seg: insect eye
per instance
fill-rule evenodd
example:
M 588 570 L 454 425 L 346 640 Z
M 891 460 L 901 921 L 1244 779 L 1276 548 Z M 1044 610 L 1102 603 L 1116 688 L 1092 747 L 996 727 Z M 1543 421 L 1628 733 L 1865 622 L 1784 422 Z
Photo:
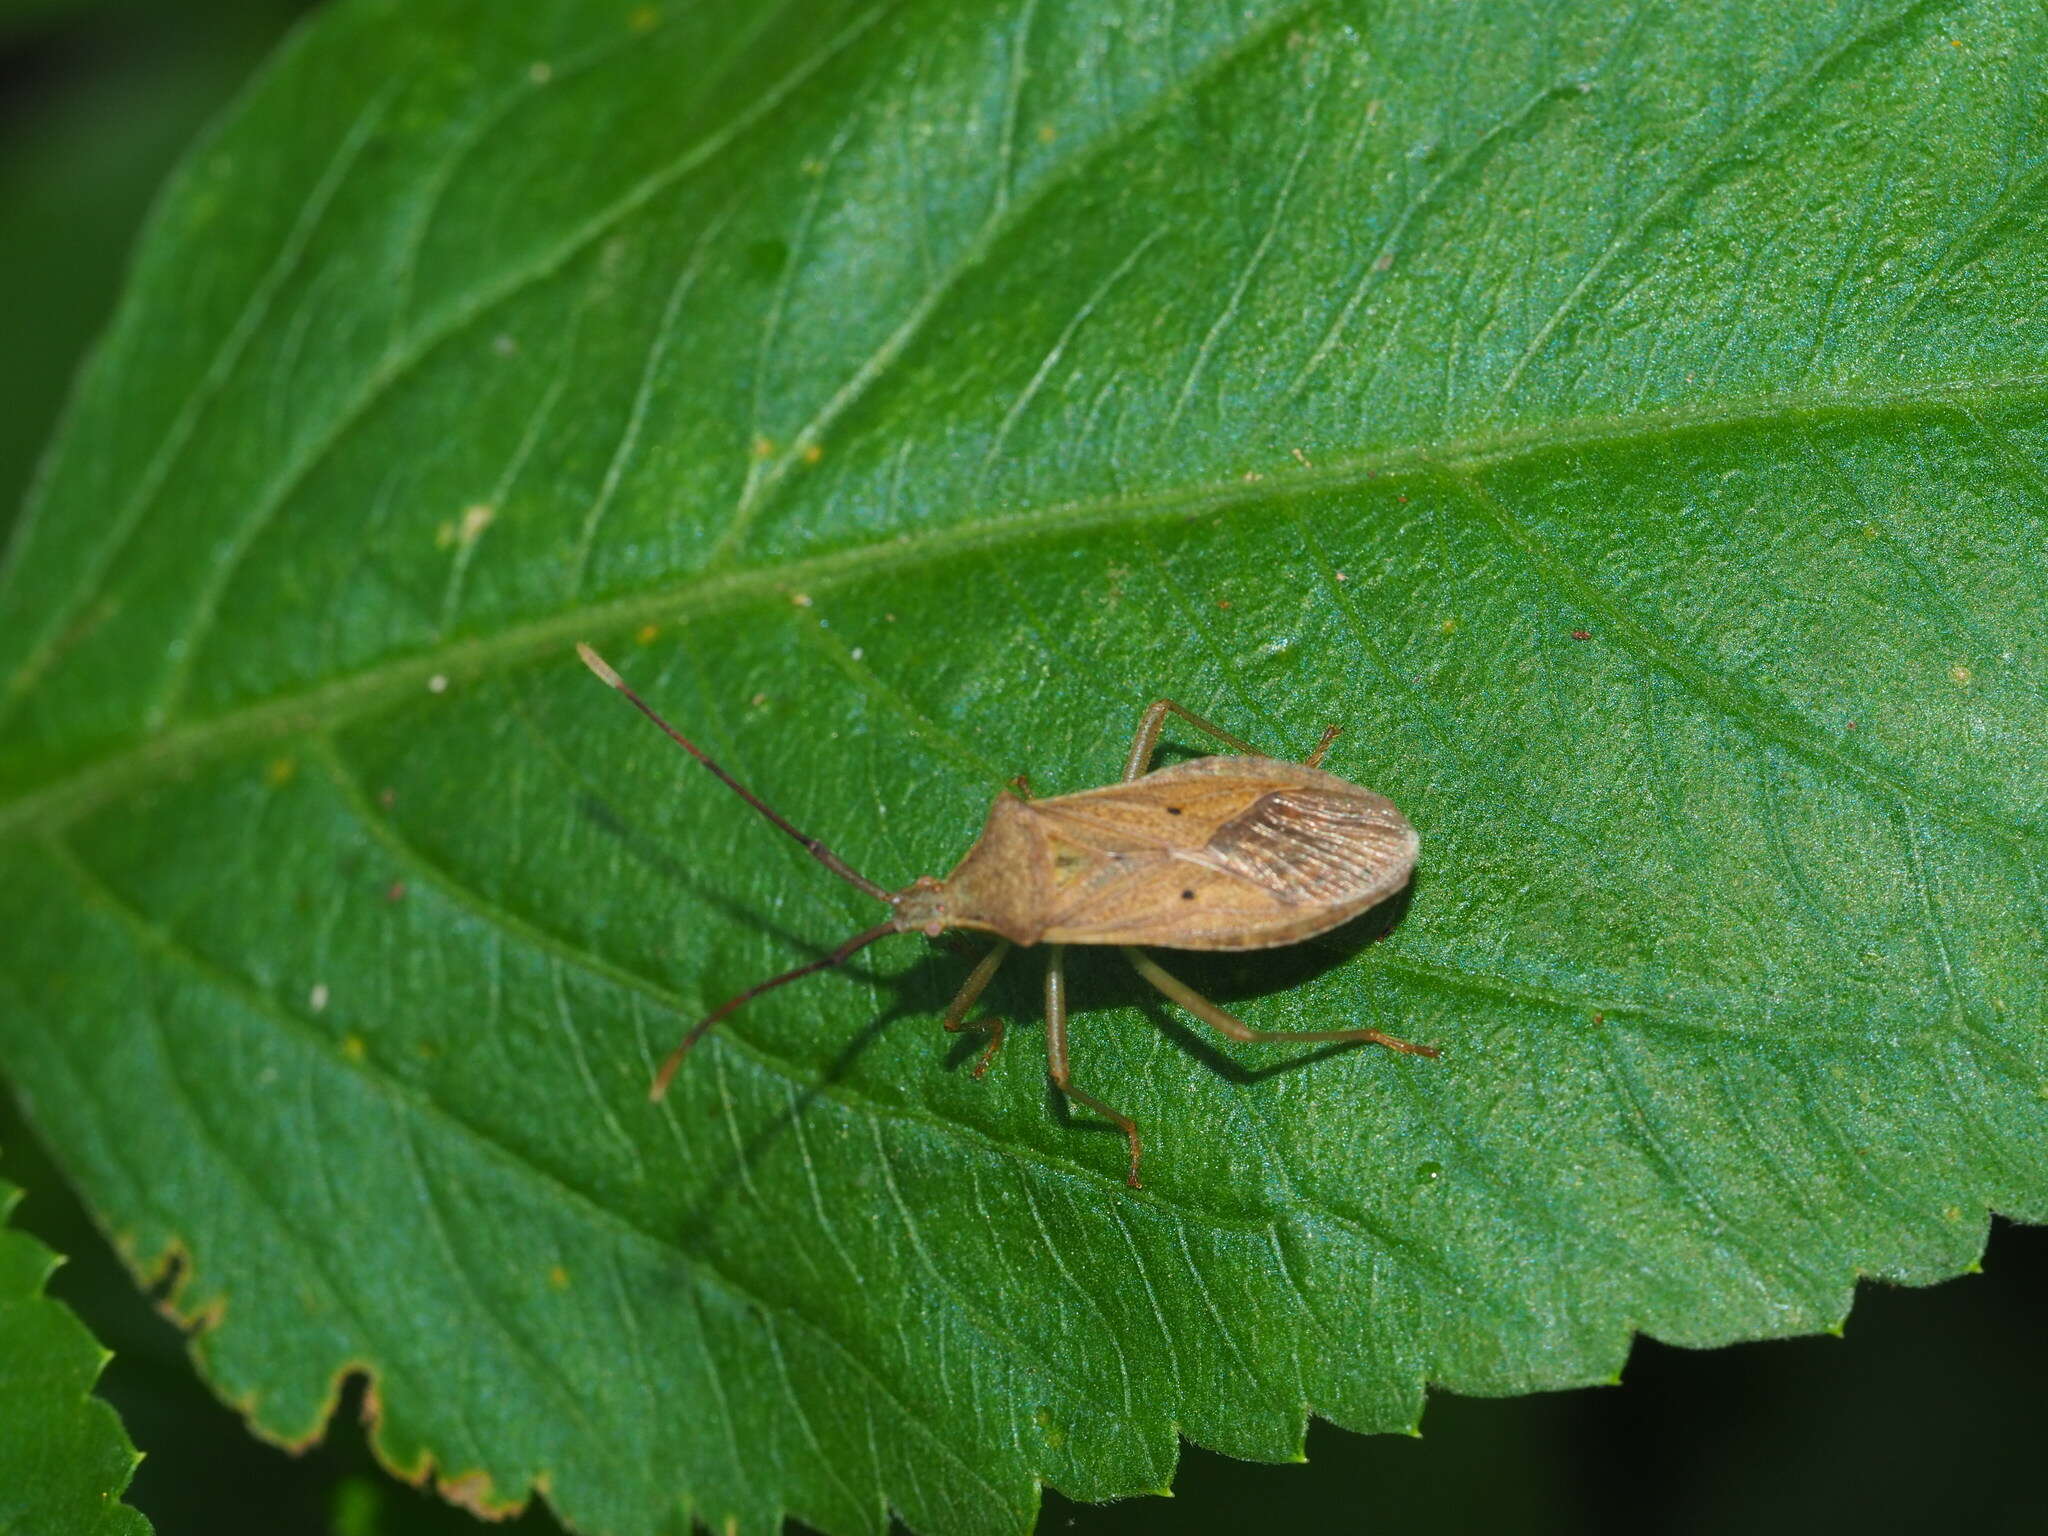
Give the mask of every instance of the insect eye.
M 1182 900 L 1194 900 L 1196 895 L 1194 891 L 1190 889 L 1184 889 L 1181 894 Z
M 1166 807 L 1167 814 L 1177 816 L 1182 814 L 1182 808 L 1178 807 Z

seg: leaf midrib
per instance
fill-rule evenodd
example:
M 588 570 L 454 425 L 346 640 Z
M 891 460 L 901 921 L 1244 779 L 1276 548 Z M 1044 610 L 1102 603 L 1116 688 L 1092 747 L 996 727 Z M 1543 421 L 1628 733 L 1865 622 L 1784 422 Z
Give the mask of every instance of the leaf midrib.
M 88 761 L 0 803 L 0 842 L 32 829 L 57 830 L 126 794 L 232 753 L 315 729 L 335 732 L 421 694 L 436 676 L 455 684 L 559 651 L 566 661 L 574 641 L 685 614 L 696 617 L 798 590 L 815 594 L 868 577 L 917 568 L 976 551 L 1111 527 L 1255 511 L 1264 503 L 1438 475 L 1464 483 L 1477 471 L 1557 452 L 1643 444 L 1695 434 L 1763 429 L 1795 422 L 1914 415 L 1987 399 L 2048 401 L 2048 371 L 1859 390 L 1801 391 L 1621 416 L 1605 415 L 1484 432 L 1435 444 L 1418 444 L 1320 459 L 1314 467 L 1290 465 L 1255 483 L 1240 480 L 1078 500 L 951 525 L 904 539 L 897 535 L 771 566 L 694 573 L 675 582 L 423 649 L 343 676 L 186 724 Z M 1752 714 L 1746 722 L 1758 734 L 1886 789 L 1948 822 L 1963 824 L 2009 844 L 2027 831 L 1932 796 L 1833 746 L 1770 725 Z M 1643 658 L 1668 669 L 1664 657 Z
M 383 1097 L 408 1106 L 518 1172 L 558 1192 L 597 1221 L 703 1273 L 710 1283 L 770 1312 L 784 1312 L 853 1359 L 858 1353 L 822 1320 L 769 1298 L 695 1249 L 678 1246 L 673 1234 L 645 1225 L 427 1092 L 367 1060 L 352 1063 L 350 1070 Z M 282 1030 L 286 1037 L 318 1052 L 328 1043 L 312 1027 L 263 990 L 218 965 L 133 905 L 59 837 L 39 841 L 42 852 L 137 943 Z M 744 1036 L 731 1036 L 724 1045 L 756 1069 L 825 1097 L 864 1120 L 878 1138 L 884 1124 L 909 1126 L 956 1140 L 971 1148 L 1029 1162 L 1051 1177 L 1085 1187 L 1099 1198 L 1123 1198 L 1122 1178 L 990 1137 L 961 1122 L 813 1082 L 807 1074 Z M 1291 1185 L 1284 1209 L 1255 1220 L 1188 1206 L 1153 1192 L 1140 1208 L 1184 1232 L 1190 1228 L 1246 1236 L 1271 1229 L 1278 1214 L 1296 1226 L 1327 1226 L 1452 1292 L 1460 1286 L 1438 1255 L 1382 1224 L 1308 1203 Z M 678 1004 L 647 980 L 564 946 L 501 907 L 481 905 L 474 893 L 440 878 L 442 893 L 497 927 L 674 1011 Z M 967 1322 L 989 1338 L 1020 1347 L 997 1317 L 982 1313 L 947 1287 Z M 1494 1174 L 1481 1173 L 1517 1205 L 1528 1205 L 1526 1193 Z M 934 1261 L 918 1242 L 920 1259 L 942 1283 Z M 1557 1229 L 1555 1217 L 1541 1212 L 1542 1224 Z M 891 1396 L 900 1412 L 915 1420 L 907 1406 Z

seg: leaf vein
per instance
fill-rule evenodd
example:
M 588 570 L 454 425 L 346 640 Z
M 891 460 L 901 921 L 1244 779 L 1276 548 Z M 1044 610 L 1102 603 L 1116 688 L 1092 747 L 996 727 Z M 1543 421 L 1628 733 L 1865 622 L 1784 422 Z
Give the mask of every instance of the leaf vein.
M 304 255 L 336 194 L 359 160 L 398 93 L 400 82 L 394 81 L 372 96 L 343 136 L 332 159 L 308 191 L 270 267 L 255 284 L 196 386 L 191 390 L 137 479 L 135 489 L 117 511 L 76 589 L 52 605 L 50 617 L 33 646 L 10 677 L 0 703 L 0 723 L 4 723 L 53 660 L 66 630 L 141 526 L 202 418 L 231 376 L 251 338 Z M 0 591 L 12 586 L 47 501 L 40 497 L 25 514 L 0 573 Z
M 445 319 L 402 352 L 387 353 L 330 421 L 258 496 L 250 513 L 234 531 L 202 583 L 192 617 L 183 635 L 168 648 L 173 660 L 157 699 L 144 713 L 152 727 L 159 727 L 177 712 L 204 641 L 232 579 L 252 545 L 294 491 L 398 380 L 423 363 L 442 343 L 458 335 L 501 304 L 558 271 L 630 215 L 707 162 L 769 114 L 792 89 L 866 29 L 880 14 L 879 8 L 826 42 L 727 124 L 648 177 L 529 262 L 451 305 Z
M 821 1320 L 757 1293 L 699 1252 L 683 1249 L 672 1236 L 647 1229 L 421 1092 L 369 1062 L 354 1064 L 352 1070 L 395 1110 L 435 1122 L 495 1164 L 544 1187 L 599 1228 L 657 1251 L 665 1259 L 685 1266 L 704 1283 L 765 1312 L 778 1311 L 808 1331 L 868 1383 L 875 1398 L 896 1412 L 905 1424 L 970 1481 L 1001 1503 L 1003 1493 L 985 1474 L 899 1396 L 893 1384 Z M 220 968 L 141 912 L 57 842 L 45 842 L 52 858 L 92 903 L 115 918 L 140 952 L 156 954 L 252 1013 L 274 1025 L 315 1059 L 334 1060 L 333 1043 L 274 999 Z
M 1786 107 L 1811 100 L 1810 87 L 1855 51 L 1900 26 L 1920 10 L 1935 8 L 1941 0 L 1911 0 L 1859 28 L 1852 28 L 1770 92 L 1757 106 L 1740 118 L 1679 173 L 1672 176 L 1650 200 L 1614 234 L 1537 329 L 1508 372 L 1494 398 L 1504 403 L 1517 387 L 1528 368 L 1611 265 L 1660 221 L 1675 198 L 1716 167 L 1763 123 Z

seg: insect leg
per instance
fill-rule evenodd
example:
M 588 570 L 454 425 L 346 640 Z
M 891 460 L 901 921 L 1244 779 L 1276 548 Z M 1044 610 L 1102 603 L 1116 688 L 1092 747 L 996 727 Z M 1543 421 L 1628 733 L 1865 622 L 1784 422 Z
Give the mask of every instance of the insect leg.
M 1149 706 L 1141 718 L 1127 761 L 1123 777 L 1126 782 L 1139 778 L 1147 772 L 1167 715 L 1173 713 L 1197 728 L 1238 751 L 1252 756 L 1266 756 L 1259 749 L 1228 733 L 1169 699 L 1160 699 Z
M 1318 768 L 1325 755 L 1336 738 L 1341 734 L 1343 727 L 1338 724 L 1327 727 L 1317 746 L 1305 760 L 1305 767 Z
M 1408 1054 L 1435 1057 L 1441 1053 L 1434 1047 L 1406 1042 L 1373 1029 L 1306 1031 L 1269 1031 L 1253 1029 L 1176 978 L 1140 950 L 1124 946 L 1122 952 L 1137 972 L 1160 992 L 1226 1036 L 1239 1041 L 1258 1043 L 1291 1042 L 1301 1043 L 1360 1042 L 1371 1043 Z
M 1064 945 L 1049 945 L 1045 992 L 1048 1060 L 1051 1078 L 1062 1093 L 1117 1125 L 1128 1138 L 1130 1158 L 1127 1184 L 1134 1189 L 1143 1187 L 1138 1176 L 1141 1148 L 1138 1127 L 1132 1119 L 1071 1084 L 1067 1049 L 1064 959 Z
M 968 976 L 944 1014 L 942 1024 L 946 1032 L 957 1033 L 970 1028 L 987 1031 L 991 1038 L 972 1074 L 977 1080 L 983 1076 L 1002 1042 L 1004 1033 L 1003 1021 L 998 1017 L 992 1017 L 974 1025 L 965 1023 L 966 1015 L 989 983 L 1012 946 L 1009 940 L 1001 940 L 984 955 Z

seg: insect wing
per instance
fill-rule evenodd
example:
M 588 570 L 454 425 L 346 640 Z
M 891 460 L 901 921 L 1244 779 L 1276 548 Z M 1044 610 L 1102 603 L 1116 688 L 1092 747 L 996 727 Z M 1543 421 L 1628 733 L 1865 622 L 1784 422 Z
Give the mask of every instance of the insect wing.
M 1286 905 L 1369 905 L 1392 893 L 1406 879 L 1414 863 L 1418 839 L 1404 817 L 1383 797 L 1347 786 L 1344 794 L 1313 788 L 1280 789 L 1263 795 L 1213 835 L 1200 861 L 1270 892 Z
M 1292 943 L 1338 925 L 1399 889 L 1413 867 L 1418 841 L 1413 828 L 1387 799 L 1315 768 L 1265 759 L 1221 755 L 1184 763 L 1126 784 L 1033 804 L 1057 841 L 1085 846 L 1093 853 L 1083 876 L 1064 891 L 1043 937 L 1052 942 L 1143 945 L 1208 950 L 1241 950 Z

